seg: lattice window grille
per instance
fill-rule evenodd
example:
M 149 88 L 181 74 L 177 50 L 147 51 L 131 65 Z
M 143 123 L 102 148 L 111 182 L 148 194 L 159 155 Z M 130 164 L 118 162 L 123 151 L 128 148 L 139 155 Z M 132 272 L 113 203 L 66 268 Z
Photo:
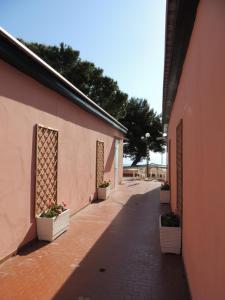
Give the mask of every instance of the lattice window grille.
M 38 215 L 47 209 L 50 200 L 57 203 L 57 184 L 58 152 L 58 131 L 54 129 L 48 128 L 37 124 L 36 154 L 36 186 L 35 209 L 35 214 Z
M 97 141 L 96 146 L 96 184 L 97 188 L 101 183 L 102 185 L 104 178 L 104 142 L 100 141 Z
M 176 155 L 177 175 L 177 212 L 180 216 L 182 219 L 183 200 L 183 124 L 182 120 L 181 120 L 176 129 Z

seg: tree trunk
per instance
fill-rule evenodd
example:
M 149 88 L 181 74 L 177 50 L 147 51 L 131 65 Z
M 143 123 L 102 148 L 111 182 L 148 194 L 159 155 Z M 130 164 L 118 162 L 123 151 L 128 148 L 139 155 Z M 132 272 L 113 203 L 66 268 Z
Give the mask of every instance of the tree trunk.
M 140 157 L 136 157 L 134 161 L 132 162 L 131 167 L 136 166 L 139 161 L 140 163 L 141 158 Z

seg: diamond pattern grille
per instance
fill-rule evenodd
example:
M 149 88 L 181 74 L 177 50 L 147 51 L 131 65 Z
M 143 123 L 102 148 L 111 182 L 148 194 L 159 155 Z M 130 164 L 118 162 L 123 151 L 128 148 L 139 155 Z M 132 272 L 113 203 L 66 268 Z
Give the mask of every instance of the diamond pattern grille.
M 102 185 L 104 178 L 104 142 L 100 141 L 97 141 L 96 146 L 96 184 L 97 188 L 101 183 Z
M 51 129 L 38 125 L 37 128 L 37 134 L 36 157 L 36 187 L 35 212 L 37 216 L 48 208 L 47 207 L 49 200 L 57 202 L 57 176 L 58 154 L 58 131 Z
M 182 220 L 183 199 L 183 124 L 182 120 L 181 120 L 176 129 L 176 157 L 177 177 L 177 212 Z
M 119 140 L 119 163 L 118 161 L 119 169 L 119 182 L 120 184 L 122 180 L 121 173 L 121 166 L 123 166 L 123 140 Z

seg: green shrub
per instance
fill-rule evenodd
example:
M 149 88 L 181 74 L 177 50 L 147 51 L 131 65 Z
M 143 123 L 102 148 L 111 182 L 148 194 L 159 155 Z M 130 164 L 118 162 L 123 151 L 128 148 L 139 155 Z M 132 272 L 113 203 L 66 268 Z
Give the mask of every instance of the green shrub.
M 179 227 L 180 225 L 180 220 L 178 216 L 172 212 L 171 213 L 167 213 L 161 216 L 161 224 L 162 226 L 171 227 Z
M 104 188 L 109 187 L 111 183 L 110 180 L 108 181 L 104 181 L 101 185 L 100 183 L 99 188 Z
M 161 190 L 167 191 L 170 190 L 170 186 L 168 182 L 167 181 L 165 182 L 161 185 Z
M 56 204 L 55 202 L 51 201 L 50 202 L 48 206 L 48 209 L 39 216 L 41 217 L 52 218 L 57 216 L 62 213 L 62 212 L 66 210 L 66 205 L 63 201 L 62 204 Z

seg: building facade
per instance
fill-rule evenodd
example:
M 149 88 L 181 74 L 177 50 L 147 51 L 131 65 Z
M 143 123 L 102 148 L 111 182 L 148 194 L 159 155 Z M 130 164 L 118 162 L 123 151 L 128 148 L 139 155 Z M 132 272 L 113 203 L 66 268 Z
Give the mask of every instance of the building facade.
M 214 299 L 221 300 L 225 299 L 224 279 L 225 275 L 225 201 L 224 197 L 225 189 L 225 140 L 224 136 L 225 128 L 225 55 L 225 2 L 217 0 L 183 1 L 167 1 L 166 42 L 164 80 L 163 115 L 164 124 L 168 125 L 169 171 L 169 178 L 171 185 L 171 208 L 180 215 L 182 222 L 182 254 L 191 293 L 193 300 L 209 300 Z
M 35 214 L 42 205 L 52 197 L 60 203 L 64 201 L 74 214 L 95 199 L 98 184 L 105 180 L 111 180 L 112 188 L 116 188 L 122 178 L 123 137 L 126 132 L 126 128 L 78 90 L 69 82 L 19 42 L 1 28 L 0 33 L 0 133 L 0 224 L 0 261 L 14 253 L 22 246 L 36 238 L 36 227 Z

